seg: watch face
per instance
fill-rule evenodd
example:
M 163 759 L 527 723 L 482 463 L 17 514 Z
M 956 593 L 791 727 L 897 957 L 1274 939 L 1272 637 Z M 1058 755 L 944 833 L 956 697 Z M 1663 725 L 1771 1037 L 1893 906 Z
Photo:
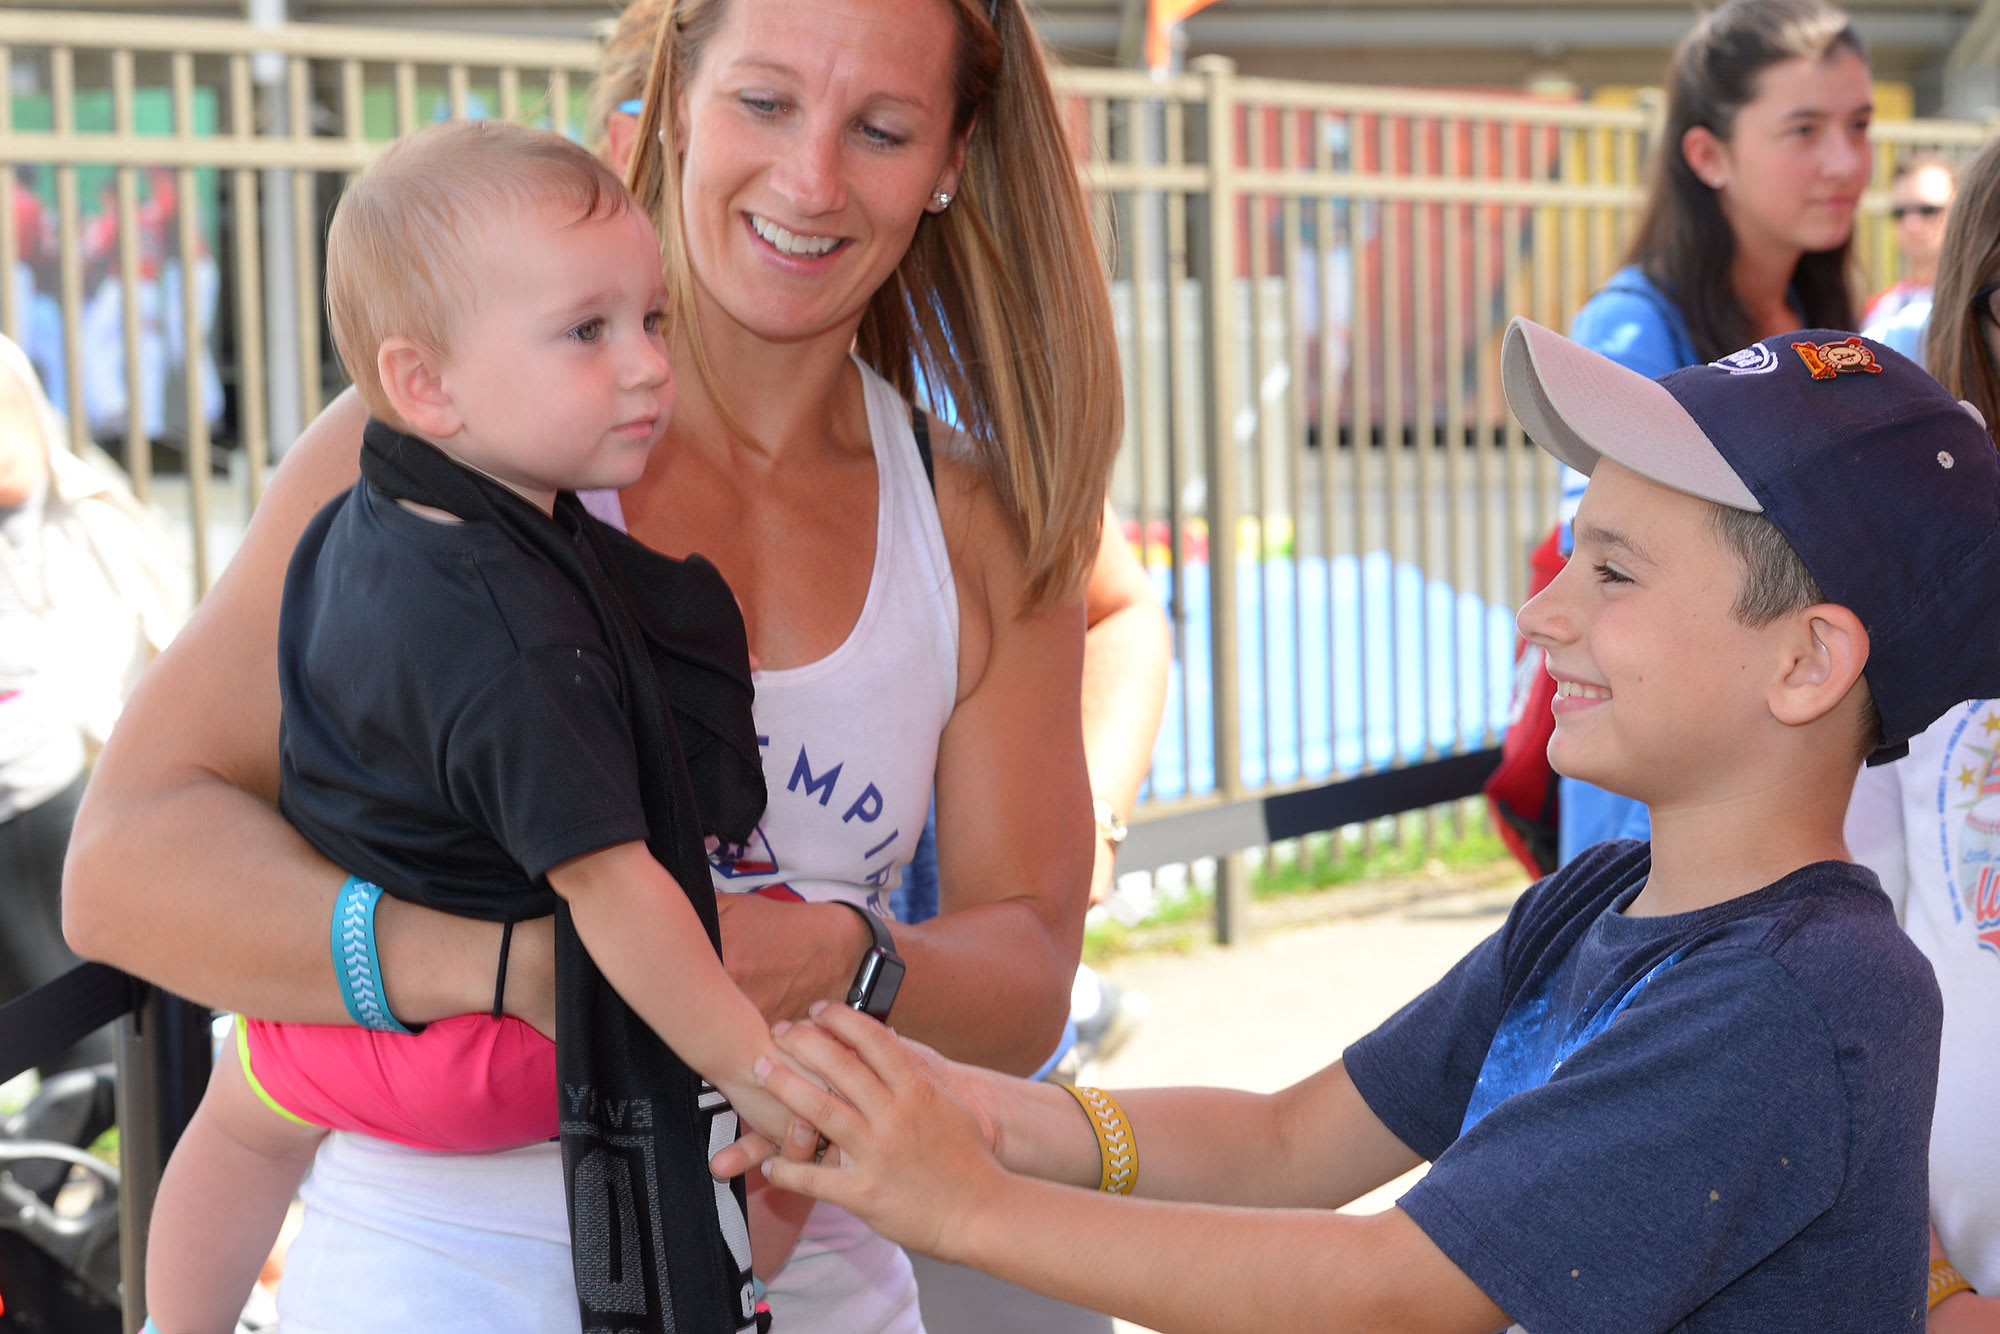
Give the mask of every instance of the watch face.
M 905 962 L 894 956 L 884 956 L 881 967 L 877 974 L 874 987 L 865 1011 L 881 1020 L 886 1020 L 895 1002 L 906 971 Z
M 905 965 L 899 957 L 878 947 L 871 950 L 865 957 L 846 998 L 849 1006 L 878 1019 L 885 1019 L 894 1003 L 906 970 Z

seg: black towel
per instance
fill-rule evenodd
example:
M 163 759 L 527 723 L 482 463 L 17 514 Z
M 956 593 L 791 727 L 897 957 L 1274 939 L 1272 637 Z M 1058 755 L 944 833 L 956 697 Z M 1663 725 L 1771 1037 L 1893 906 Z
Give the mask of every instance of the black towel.
M 734 1111 L 656 1036 L 604 979 L 577 935 L 566 905 L 558 905 L 556 964 L 560 1130 L 575 1275 L 585 1334 L 705 1334 L 762 1328 L 753 1300 L 741 1180 L 717 1184 L 707 1172 L 707 1158 L 736 1135 Z M 362 475 L 380 492 L 496 526 L 572 580 L 596 614 L 628 700 L 651 851 L 681 886 L 719 953 L 719 924 L 702 836 L 746 842 L 763 814 L 766 792 L 754 730 L 746 637 L 738 606 L 718 572 L 698 555 L 681 562 L 661 556 L 587 514 L 572 493 L 559 494 L 551 517 L 500 485 L 455 463 L 432 445 L 371 420 L 363 436 Z

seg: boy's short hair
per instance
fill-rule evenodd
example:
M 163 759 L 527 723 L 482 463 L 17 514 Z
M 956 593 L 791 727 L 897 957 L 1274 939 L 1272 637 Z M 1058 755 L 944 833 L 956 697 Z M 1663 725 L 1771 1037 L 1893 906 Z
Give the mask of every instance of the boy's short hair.
M 390 144 L 343 194 L 329 227 L 326 254 L 326 299 L 335 348 L 372 415 L 401 428 L 377 375 L 377 354 L 385 339 L 403 336 L 432 352 L 447 356 L 457 324 L 473 303 L 478 287 L 478 249 L 487 223 L 528 206 L 552 207 L 580 222 L 637 206 L 621 180 L 590 152 L 557 134 L 499 121 L 455 121 L 432 126 Z
M 1762 515 L 1709 501 L 1712 525 L 1719 540 L 1738 560 L 1744 572 L 1730 613 L 1740 623 L 1755 630 L 1829 599 L 1798 554 L 1773 523 Z M 1883 746 L 1881 719 L 1864 681 L 1858 760 Z
M 1769 338 L 1716 361 L 1648 379 L 1531 321 L 1516 318 L 1506 331 L 1502 370 L 1509 404 L 1540 447 L 1588 475 L 1605 456 L 1659 484 L 1756 517 L 1772 528 L 1826 601 L 1851 611 L 1868 633 L 1869 650 L 1863 673 L 1881 733 L 1870 763 L 1899 758 L 1910 739 L 1960 701 L 2000 696 L 2000 458 L 1981 418 L 1908 359 L 1876 342 L 1834 330 L 1805 330 Z M 1764 575 L 1749 572 L 1753 604 L 1760 600 Z

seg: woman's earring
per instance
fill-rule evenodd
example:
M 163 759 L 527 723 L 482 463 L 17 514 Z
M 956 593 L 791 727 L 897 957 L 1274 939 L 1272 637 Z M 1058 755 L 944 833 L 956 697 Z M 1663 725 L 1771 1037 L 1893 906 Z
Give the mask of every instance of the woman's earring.
M 939 190 L 934 193 L 932 200 L 934 206 L 934 212 L 941 213 L 948 209 L 952 201 L 953 195 L 947 191 Z

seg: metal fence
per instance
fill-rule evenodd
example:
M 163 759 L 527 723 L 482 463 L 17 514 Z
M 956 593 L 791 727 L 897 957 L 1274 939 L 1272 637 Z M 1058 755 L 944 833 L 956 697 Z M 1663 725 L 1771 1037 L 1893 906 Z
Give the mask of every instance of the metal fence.
M 1090 186 L 1106 204 L 1129 412 L 1113 496 L 1174 620 L 1177 653 L 1167 719 L 1125 866 L 1183 857 L 1193 828 L 1257 839 L 1265 799 L 1492 746 L 1504 724 L 1525 552 L 1553 516 L 1556 470 L 1508 418 L 1497 387 L 1497 334 L 1517 311 L 1560 327 L 1617 263 L 1639 203 L 1656 110 L 1642 98 L 1628 107 L 1239 78 L 1226 60 L 1206 59 L 1182 76 L 1075 70 L 1062 74 Z M 318 258 L 325 220 L 344 181 L 385 142 L 435 118 L 497 115 L 576 133 L 598 51 L 595 42 L 11 10 L 0 17 L 0 326 L 28 349 L 79 441 L 96 436 L 125 461 L 138 491 L 184 506 L 196 592 L 206 589 L 262 485 L 268 460 L 343 382 L 325 333 Z M 1884 188 L 1897 159 L 1920 149 L 1962 156 L 1984 140 L 1985 126 L 1924 121 L 1877 125 L 1877 188 L 1866 201 L 1858 251 L 1874 285 L 1893 275 Z M 1225 859 L 1220 903 L 1230 910 L 1242 867 Z
M 1091 187 L 1105 203 L 1129 411 L 1113 497 L 1173 619 L 1176 651 L 1166 725 L 1122 868 L 1217 857 L 1219 929 L 1232 935 L 1243 911 L 1244 848 L 1465 797 L 1490 767 L 1511 689 L 1512 626 L 1529 548 L 1553 519 L 1557 473 L 1506 414 L 1498 385 L 1498 335 L 1514 312 L 1560 328 L 1617 263 L 1639 205 L 1656 109 L 1239 78 L 1224 60 L 1172 78 L 1080 69 L 1062 74 Z M 576 133 L 598 50 L 592 42 L 0 10 L 0 326 L 27 349 L 67 415 L 73 442 L 95 437 L 124 460 L 139 493 L 184 511 L 196 593 L 206 589 L 261 487 L 269 459 L 343 382 L 324 331 L 319 254 L 325 220 L 344 181 L 389 139 L 439 117 L 502 116 Z M 93 972 L 95 1007 L 141 1001 L 127 1097 L 146 1100 L 149 1138 L 127 1133 L 129 1205 L 143 1217 L 158 1162 L 198 1091 L 200 1017 Z M 1870 287 L 1893 278 L 1885 190 L 1896 160 L 1922 149 L 1963 157 L 1985 140 L 1986 126 L 1920 121 L 1877 125 L 1877 187 L 1866 200 L 1858 248 Z

